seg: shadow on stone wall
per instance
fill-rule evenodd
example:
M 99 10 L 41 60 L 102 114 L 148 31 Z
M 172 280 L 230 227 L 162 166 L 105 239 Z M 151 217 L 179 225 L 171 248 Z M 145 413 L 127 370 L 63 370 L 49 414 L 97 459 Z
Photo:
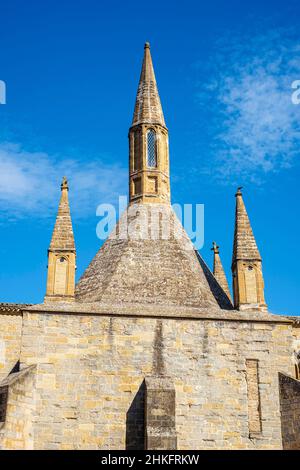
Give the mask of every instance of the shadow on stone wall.
M 281 412 L 281 423 L 283 447 L 284 450 L 300 450 L 300 381 L 293 378 L 282 373 L 279 373 L 280 406 Z
M 130 406 L 126 415 L 126 450 L 144 450 L 144 415 L 145 393 L 145 382 L 143 381 L 141 385 Z

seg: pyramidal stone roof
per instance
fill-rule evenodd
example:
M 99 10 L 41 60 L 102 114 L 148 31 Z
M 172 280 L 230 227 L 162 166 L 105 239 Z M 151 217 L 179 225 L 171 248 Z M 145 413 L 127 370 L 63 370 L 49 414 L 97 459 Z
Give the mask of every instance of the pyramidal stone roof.
M 241 188 L 238 188 L 236 195 L 236 204 L 235 227 L 234 237 L 233 256 L 233 261 L 238 259 L 255 260 L 261 260 L 261 258 L 255 239 L 250 222 L 245 206 L 242 195 Z
M 61 251 L 66 250 L 75 250 L 75 244 L 72 223 L 71 219 L 69 203 L 68 198 L 68 183 L 66 178 L 64 176 L 61 186 L 61 198 L 59 204 L 58 212 L 55 224 L 49 249 L 54 251 L 57 250 Z
M 76 286 L 76 301 L 87 303 L 117 304 L 160 305 L 219 309 L 219 304 L 212 291 L 193 245 L 169 204 L 151 204 L 131 204 L 122 215 L 115 229 L 98 252 L 86 270 Z
M 132 125 L 133 126 L 144 123 L 151 124 L 158 124 L 166 127 L 162 108 L 157 86 L 152 60 L 151 56 L 149 43 L 146 43 L 144 49 L 144 56 L 141 74 L 137 94 Z

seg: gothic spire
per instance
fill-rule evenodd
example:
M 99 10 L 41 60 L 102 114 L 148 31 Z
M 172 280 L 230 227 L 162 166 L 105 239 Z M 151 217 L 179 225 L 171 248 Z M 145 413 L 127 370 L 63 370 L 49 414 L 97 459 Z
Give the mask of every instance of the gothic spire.
M 216 242 L 213 242 L 213 246 L 211 250 L 213 251 L 214 255 L 213 269 L 213 273 L 218 283 L 223 290 L 226 294 L 229 299 L 231 300 L 231 296 L 226 276 L 221 260 L 219 252 L 219 246 L 217 246 Z
M 150 53 L 150 48 L 149 43 L 145 43 L 143 62 L 132 125 L 129 130 L 129 159 L 130 163 L 129 170 L 129 189 L 130 203 L 142 202 L 143 203 L 170 203 L 169 155 L 168 132 L 165 123 L 159 96 Z
M 68 182 L 64 176 L 61 185 L 61 196 L 56 220 L 48 252 L 48 265 L 47 286 L 45 302 L 52 301 L 74 301 L 75 285 L 76 252 L 71 218 L 68 197 Z
M 248 309 L 266 311 L 267 308 L 264 297 L 264 283 L 262 271 L 262 261 L 251 226 L 250 222 L 243 200 L 241 187 L 237 189 L 236 198 L 236 205 L 235 226 L 232 263 L 233 284 L 234 304 L 235 308 L 242 310 Z
M 57 216 L 53 233 L 49 249 L 52 250 L 75 250 L 75 245 L 72 224 L 69 205 L 68 197 L 68 193 L 69 189 L 68 184 L 66 177 L 63 178 L 61 185 L 61 196 Z
M 261 260 L 261 258 L 256 242 L 251 226 L 250 222 L 244 203 L 242 195 L 242 187 L 239 187 L 236 193 L 236 204 L 235 227 L 234 237 L 233 256 L 233 262 L 238 259 L 242 259 Z
M 140 124 L 157 124 L 166 127 L 158 90 L 153 65 L 150 50 L 150 45 L 147 41 L 144 47 L 144 56 L 136 100 L 132 125 L 133 126 Z

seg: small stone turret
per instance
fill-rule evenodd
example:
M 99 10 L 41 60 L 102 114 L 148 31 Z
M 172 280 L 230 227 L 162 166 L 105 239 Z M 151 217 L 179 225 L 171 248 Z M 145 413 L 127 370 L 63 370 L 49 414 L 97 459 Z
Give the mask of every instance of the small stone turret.
M 68 197 L 68 183 L 66 177 L 64 177 L 61 186 L 61 196 L 55 225 L 48 253 L 48 266 L 47 289 L 45 298 L 45 302 L 52 301 L 74 301 L 75 284 L 76 252 L 70 211 Z
M 267 308 L 264 297 L 264 284 L 262 272 L 262 261 L 255 239 L 244 203 L 240 186 L 237 191 L 236 196 L 236 204 L 235 227 L 232 265 L 234 304 L 235 308 L 242 310 L 257 310 L 266 311 Z
M 146 43 L 144 49 L 144 57 L 138 90 L 136 100 L 132 125 L 129 131 L 129 188 L 130 202 L 170 203 L 169 160 L 169 152 L 168 135 L 156 82 L 151 56 L 149 43 Z
M 231 300 L 231 296 L 226 276 L 221 260 L 219 252 L 219 246 L 217 246 L 216 242 L 213 242 L 213 246 L 211 250 L 213 251 L 214 255 L 213 269 L 213 273 L 218 283 L 223 290 L 226 294 L 229 300 Z

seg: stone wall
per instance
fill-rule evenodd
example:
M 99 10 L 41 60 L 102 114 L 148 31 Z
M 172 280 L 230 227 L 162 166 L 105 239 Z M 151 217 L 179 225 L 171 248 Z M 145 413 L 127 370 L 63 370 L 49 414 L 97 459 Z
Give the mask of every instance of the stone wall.
M 39 449 L 111 449 L 136 448 L 143 445 L 143 430 L 144 402 L 142 385 L 146 377 L 163 372 L 173 379 L 176 392 L 176 425 L 178 449 L 254 449 L 282 448 L 278 380 L 278 370 L 291 375 L 293 368 L 290 351 L 291 339 L 291 327 L 287 324 L 231 321 L 136 318 L 93 315 L 76 315 L 25 313 L 24 320 L 21 366 L 37 363 L 35 393 L 35 409 L 33 414 L 34 432 L 34 448 Z M 249 432 L 246 366 L 246 359 L 258 360 L 262 431 L 253 437 Z
M 249 434 L 252 438 L 253 435 L 261 433 L 262 430 L 261 415 L 260 384 L 259 371 L 259 361 L 255 359 L 246 359 L 246 376 L 248 395 L 247 393 L 248 408 L 248 412 Z
M 294 321 L 293 330 L 293 339 L 292 350 L 293 358 L 295 366 L 295 372 L 293 375 L 295 378 L 300 379 L 300 323 L 299 319 L 300 317 L 299 317 Z
M 177 450 L 176 426 L 175 424 L 176 405 L 175 390 L 173 382 L 169 377 L 163 376 L 152 376 L 145 379 L 145 440 L 144 449 L 157 450 Z
M 294 379 L 283 374 L 279 374 L 280 392 L 281 419 L 283 446 L 284 450 L 300 450 L 300 381 Z
M 14 367 L 20 356 L 21 340 L 22 321 L 22 317 L 21 313 L 17 314 L 0 314 L 0 379 L 4 378 L 10 371 Z
M 0 449 L 9 449 L 20 450 L 25 449 L 29 450 L 34 448 L 33 420 L 35 407 L 34 397 L 35 391 L 34 376 L 34 366 L 17 373 L 13 373 L 3 382 L 6 390 L 7 388 L 7 399 L 6 418 L 0 429 Z M 0 391 L 4 385 L 0 384 Z

